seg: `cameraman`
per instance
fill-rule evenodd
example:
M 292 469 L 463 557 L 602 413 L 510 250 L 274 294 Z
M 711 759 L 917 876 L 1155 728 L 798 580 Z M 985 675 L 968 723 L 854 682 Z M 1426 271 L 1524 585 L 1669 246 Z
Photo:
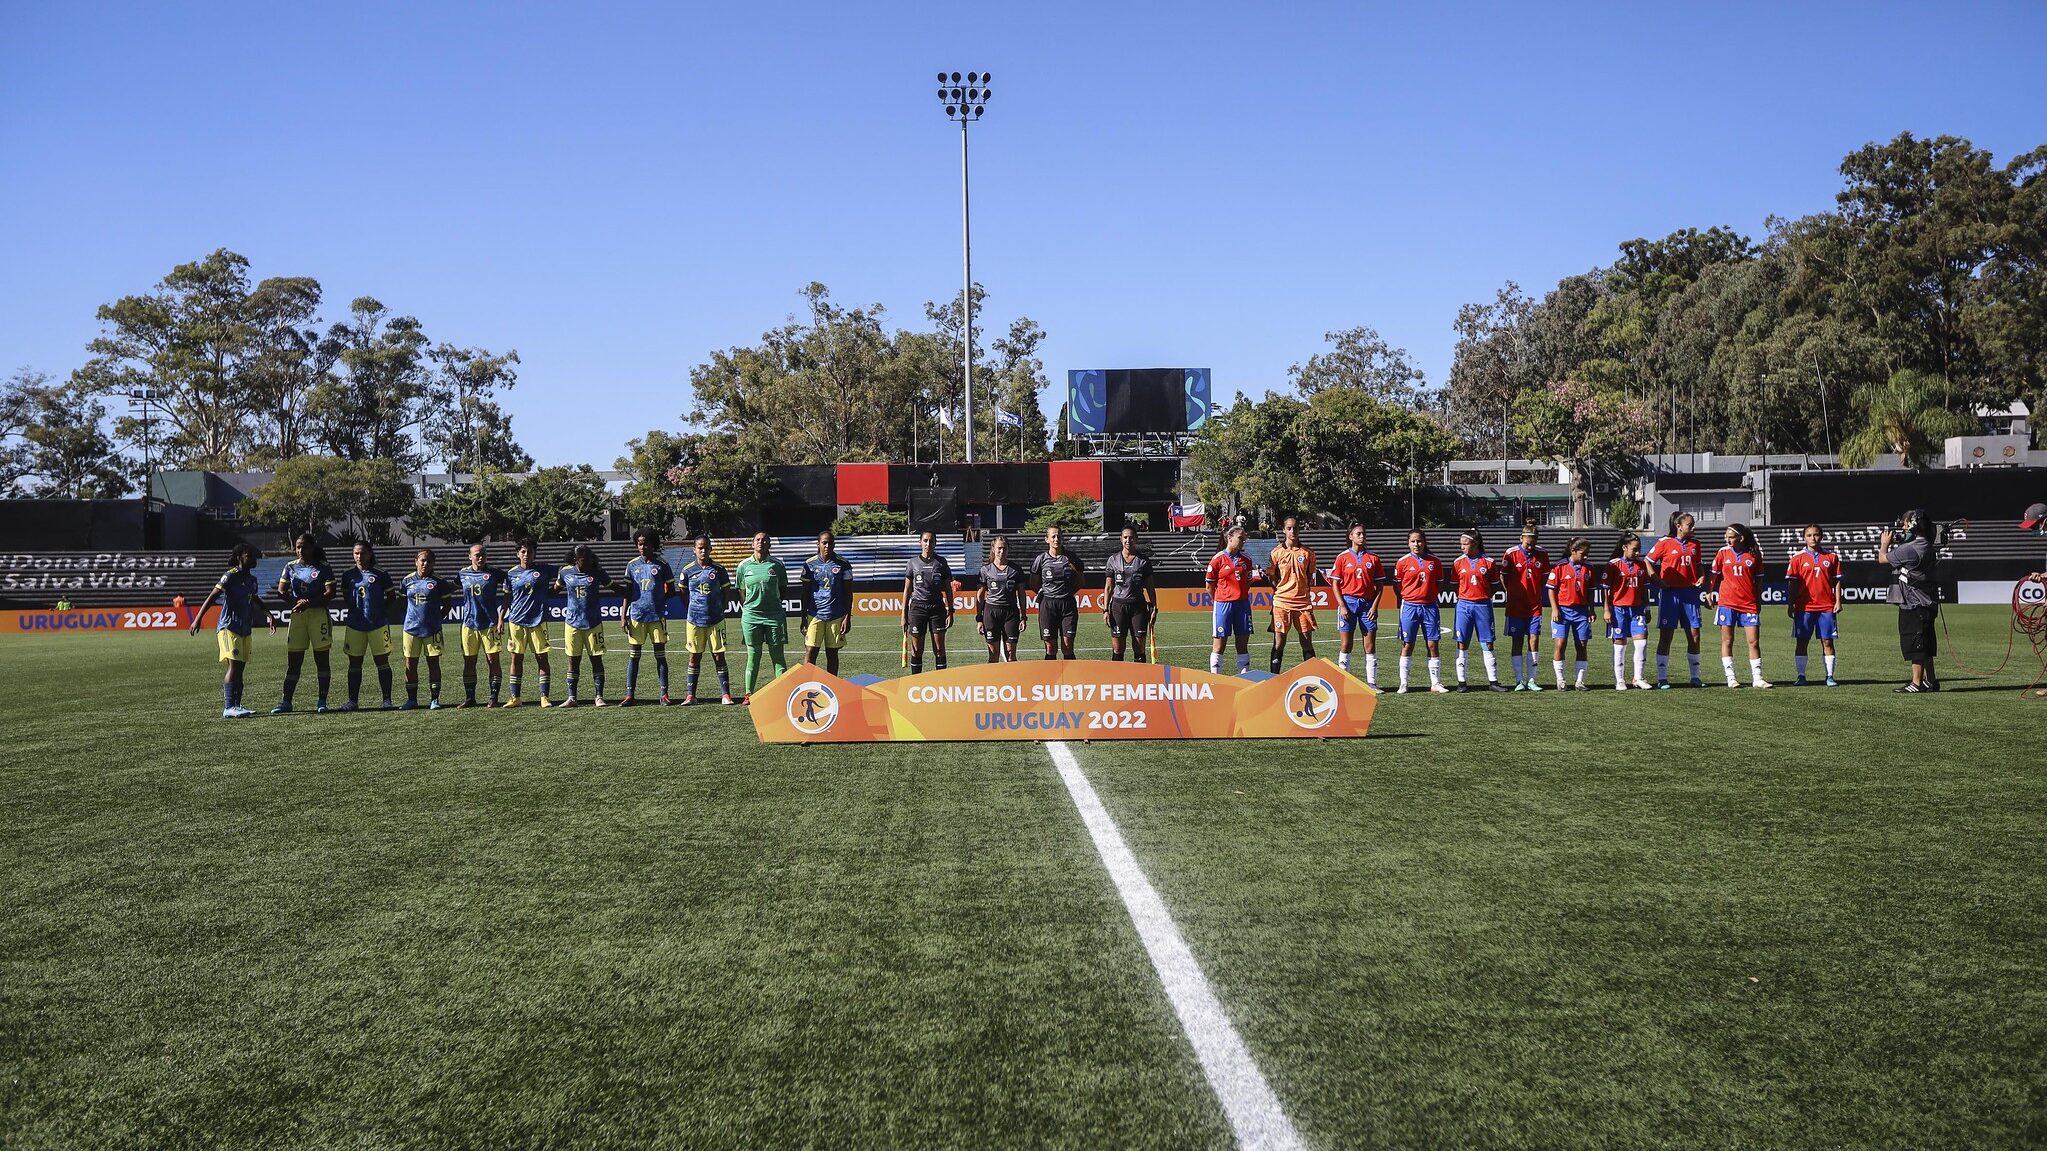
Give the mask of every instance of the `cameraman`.
M 1907 684 L 1893 690 L 1901 695 L 1939 691 L 1933 663 L 1938 648 L 1933 628 L 1937 609 L 1937 585 L 1934 578 L 1937 561 L 1933 542 L 1927 532 L 1925 511 L 1915 509 L 1904 512 L 1894 529 L 1886 529 L 1879 538 L 1877 561 L 1892 567 L 1893 575 L 1886 599 L 1899 609 L 1899 631 L 1902 656 L 1911 664 L 1911 679 Z

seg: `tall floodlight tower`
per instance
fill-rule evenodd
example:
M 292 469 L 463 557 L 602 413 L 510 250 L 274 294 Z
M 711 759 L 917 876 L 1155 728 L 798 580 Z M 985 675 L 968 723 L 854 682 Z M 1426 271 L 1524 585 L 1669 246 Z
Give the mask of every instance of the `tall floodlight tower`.
M 984 72 L 955 72 L 939 72 L 939 98 L 949 119 L 957 122 L 960 128 L 961 154 L 963 282 L 962 299 L 963 344 L 963 381 L 965 440 L 965 461 L 975 463 L 973 367 L 973 325 L 971 313 L 971 229 L 968 132 L 970 124 L 980 118 L 992 93 L 988 87 L 992 74 Z

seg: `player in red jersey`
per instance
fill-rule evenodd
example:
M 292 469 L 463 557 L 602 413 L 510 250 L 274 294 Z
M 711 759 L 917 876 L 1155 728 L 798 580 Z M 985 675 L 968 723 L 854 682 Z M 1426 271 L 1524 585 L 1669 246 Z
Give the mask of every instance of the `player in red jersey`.
M 1809 642 L 1816 635 L 1822 642 L 1826 686 L 1835 687 L 1837 622 L 1843 571 L 1839 555 L 1821 544 L 1823 531 L 1818 524 L 1807 524 L 1802 532 L 1804 548 L 1792 556 L 1787 567 L 1788 610 L 1793 626 L 1795 646 L 1796 685 L 1806 686 Z
M 1476 529 L 1462 533 L 1460 540 L 1461 554 L 1453 561 L 1452 572 L 1456 587 L 1454 631 L 1458 649 L 1455 664 L 1458 693 L 1470 691 L 1467 679 L 1468 646 L 1474 638 L 1479 642 L 1488 679 L 1488 691 L 1503 692 L 1510 690 L 1498 682 L 1493 625 L 1492 595 L 1502 576 L 1499 562 L 1486 554 L 1481 534 Z
M 1752 688 L 1762 689 L 1774 686 L 1763 678 L 1759 629 L 1760 619 L 1759 584 L 1762 562 L 1760 549 L 1752 532 L 1743 524 L 1729 526 L 1725 534 L 1726 545 L 1716 553 L 1711 570 L 1716 621 L 1721 633 L 1721 659 L 1728 688 L 1741 687 L 1736 673 L 1733 652 L 1733 639 L 1737 626 L 1746 634 Z
M 1376 608 L 1380 589 L 1388 584 L 1388 574 L 1380 558 L 1367 549 L 1365 528 L 1360 522 L 1349 527 L 1349 548 L 1337 556 L 1329 572 L 1330 587 L 1339 612 L 1338 626 L 1341 639 L 1339 666 L 1346 671 L 1350 670 L 1353 638 L 1362 633 L 1366 684 L 1376 689 Z
M 1506 595 L 1505 625 L 1511 646 L 1510 660 L 1515 679 L 1515 691 L 1542 691 L 1539 681 L 1539 651 L 1541 640 L 1541 616 L 1545 600 L 1547 576 L 1553 564 L 1548 552 L 1538 545 L 1539 529 L 1531 518 L 1522 529 L 1519 545 L 1508 549 L 1501 559 L 1501 576 Z
M 1586 646 L 1590 637 L 1590 608 L 1599 576 L 1586 564 L 1589 542 L 1581 536 L 1569 541 L 1566 562 L 1553 567 L 1546 582 L 1553 604 L 1552 634 L 1555 642 L 1552 663 L 1557 689 L 1586 691 L 1587 653 Z M 1566 682 L 1564 657 L 1567 641 L 1575 641 L 1575 682 Z
M 1657 653 L 1658 689 L 1668 689 L 1669 650 L 1675 630 L 1682 626 L 1686 633 L 1691 686 L 1703 686 L 1700 676 L 1701 589 L 1706 579 L 1700 543 L 1694 538 L 1695 520 L 1690 513 L 1676 513 L 1670 520 L 1670 535 L 1658 540 L 1648 553 L 1648 562 L 1657 582 L 1657 602 L 1655 608 L 1659 630 Z
M 1647 638 L 1649 579 L 1647 566 L 1642 557 L 1639 537 L 1632 532 L 1624 532 L 1617 541 L 1604 573 L 1606 596 L 1605 618 L 1608 635 L 1613 644 L 1613 672 L 1615 690 L 1624 690 L 1629 684 L 1625 671 L 1625 651 L 1631 639 L 1633 644 L 1633 687 L 1646 690 L 1651 686 L 1643 677 Z
M 1395 565 L 1394 577 L 1399 590 L 1401 655 L 1399 694 L 1408 692 L 1411 650 L 1418 635 L 1425 641 L 1431 693 L 1445 693 L 1449 690 L 1441 682 L 1439 653 L 1440 621 L 1439 591 L 1446 575 L 1445 565 L 1429 551 L 1425 533 L 1416 530 L 1409 532 L 1409 550 Z
M 1226 532 L 1225 550 L 1213 557 L 1207 570 L 1205 582 L 1213 602 L 1213 643 L 1209 664 L 1209 672 L 1219 674 L 1225 641 L 1234 635 L 1237 654 L 1237 674 L 1241 675 L 1249 669 L 1248 644 L 1252 626 L 1250 589 L 1263 576 L 1243 552 L 1245 535 L 1243 527 L 1235 527 Z

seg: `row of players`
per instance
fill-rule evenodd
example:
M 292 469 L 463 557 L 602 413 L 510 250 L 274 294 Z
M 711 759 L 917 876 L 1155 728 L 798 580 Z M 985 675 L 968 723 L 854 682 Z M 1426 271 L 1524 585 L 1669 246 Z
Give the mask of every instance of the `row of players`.
M 777 676 L 787 671 L 789 571 L 770 551 L 767 533 L 754 534 L 751 555 L 730 572 L 711 557 L 709 537 L 694 540 L 694 558 L 678 575 L 662 555 L 659 533 L 641 530 L 622 580 L 607 576 L 587 544 L 572 549 L 569 564 L 551 572 L 539 567 L 533 540 L 518 543 L 516 567 L 491 568 L 483 544 L 471 546 L 470 565 L 449 578 L 435 573 L 433 551 L 418 549 L 412 572 L 396 580 L 378 567 L 372 545 L 354 544 L 351 567 L 335 573 L 311 533 L 300 533 L 274 591 L 291 608 L 282 699 L 272 714 L 291 713 L 307 652 L 315 659 L 319 712 L 326 712 L 331 685 L 332 622 L 327 609 L 337 602 L 345 609 L 343 648 L 348 660 L 346 712 L 359 709 L 364 661 L 375 663 L 385 709 L 393 708 L 390 630 L 396 615 L 407 699 L 397 710 L 419 708 L 419 664 L 425 662 L 429 709 L 440 709 L 443 618 L 459 596 L 464 706 L 498 707 L 501 685 L 508 690 L 503 706 L 521 706 L 525 657 L 534 657 L 541 707 L 578 705 L 582 660 L 589 659 L 595 706 L 605 706 L 605 632 L 599 602 L 606 591 L 624 596 L 620 617 L 628 647 L 624 706 L 635 704 L 643 649 L 651 648 L 662 705 L 671 704 L 667 605 L 680 596 L 689 673 L 682 705 L 696 703 L 703 656 L 712 657 L 722 703 L 734 704 L 725 637 L 728 588 L 737 592 L 749 698 L 767 664 Z M 994 541 L 991 562 L 981 567 L 975 614 L 992 660 L 1015 660 L 1028 591 L 1036 591 L 1048 658 L 1072 658 L 1081 561 L 1063 550 L 1055 528 L 1048 535 L 1049 550 L 1026 572 L 1007 564 L 1005 540 Z M 260 615 L 275 633 L 253 573 L 257 553 L 245 544 L 235 549 L 230 567 L 194 614 L 191 633 L 216 600 L 221 606 L 216 628 L 226 718 L 253 715 L 242 703 L 255 621 Z M 807 663 L 823 662 L 834 675 L 852 622 L 853 565 L 837 554 L 832 531 L 818 536 L 818 552 L 800 565 L 800 633 Z M 907 667 L 921 673 L 927 638 L 942 670 L 958 584 L 928 531 L 904 573 L 902 626 Z M 1134 553 L 1134 533 L 1125 533 L 1123 556 L 1112 558 L 1104 592 L 1116 660 L 1123 658 L 1126 634 L 1139 636 L 1138 659 L 1158 608 L 1148 558 Z M 562 647 L 569 659 L 566 697 L 557 704 L 551 695 L 551 645 L 545 627 L 549 597 L 563 600 Z M 502 677 L 501 651 L 511 654 L 510 678 Z M 488 695 L 478 701 L 480 660 Z
M 1461 533 L 1460 554 L 1447 566 L 1431 552 L 1424 531 L 1409 532 L 1409 550 L 1388 569 L 1366 546 L 1364 526 L 1352 524 L 1347 548 L 1324 574 L 1313 551 L 1300 545 L 1295 519 L 1284 520 L 1281 541 L 1260 573 L 1242 553 L 1243 530 L 1234 528 L 1206 574 L 1215 603 L 1211 672 L 1219 671 L 1226 638 L 1235 637 L 1239 673 L 1249 667 L 1250 585 L 1263 579 L 1273 582 L 1270 669 L 1278 673 L 1288 633 L 1299 634 L 1303 659 L 1313 658 L 1314 589 L 1326 581 L 1337 605 L 1341 648 L 1338 665 L 1350 671 L 1354 637 L 1362 636 L 1366 683 L 1377 689 L 1376 606 L 1381 588 L 1394 587 L 1399 601 L 1399 693 L 1408 692 L 1412 652 L 1418 641 L 1425 646 L 1430 692 L 1448 692 L 1441 675 L 1439 593 L 1450 583 L 1455 589 L 1456 690 L 1468 692 L 1467 655 L 1474 641 L 1481 649 L 1489 691 L 1538 691 L 1542 616 L 1551 614 L 1551 667 L 1559 690 L 1585 690 L 1594 601 L 1603 599 L 1604 628 L 1612 643 L 1613 689 L 1669 688 L 1670 647 L 1678 629 L 1686 633 L 1691 686 L 1702 686 L 1700 640 L 1704 607 L 1714 608 L 1727 687 L 1740 687 L 1734 647 L 1737 631 L 1745 639 L 1751 688 L 1771 688 L 1762 671 L 1759 588 L 1765 563 L 1753 533 L 1744 524 L 1730 527 L 1710 564 L 1704 563 L 1693 516 L 1681 513 L 1645 556 L 1638 535 L 1624 532 L 1601 567 L 1588 565 L 1589 541 L 1573 538 L 1561 563 L 1553 563 L 1533 524 L 1523 528 L 1520 543 L 1495 560 L 1477 530 Z M 1810 640 L 1822 641 L 1826 686 L 1834 686 L 1842 568 L 1839 556 L 1821 544 L 1821 528 L 1809 524 L 1786 570 L 1798 682 L 1805 685 Z M 1493 596 L 1502 592 L 1515 685 L 1501 684 L 1496 665 Z M 1643 679 L 1651 614 L 1659 621 L 1656 684 Z M 1566 677 L 1567 643 L 1575 648 L 1575 676 Z M 1633 677 L 1627 674 L 1626 655 L 1633 643 Z
M 761 532 L 735 574 L 711 558 L 708 537 L 696 539 L 693 559 L 678 576 L 661 555 L 658 533 L 642 530 L 622 581 L 608 577 L 586 545 L 552 576 L 537 565 L 533 541 L 519 543 L 517 567 L 491 568 L 483 545 L 472 546 L 469 565 L 452 579 L 435 574 L 432 551 L 419 549 L 413 572 L 396 581 L 378 568 L 371 545 L 355 544 L 352 568 L 334 573 L 311 534 L 300 535 L 275 591 L 292 609 L 281 713 L 290 712 L 307 651 L 315 656 L 321 712 L 328 704 L 332 626 L 327 607 L 338 598 L 346 607 L 344 650 L 349 662 L 347 711 L 358 708 L 364 659 L 375 661 L 385 707 L 391 707 L 390 618 L 399 603 L 408 709 L 418 707 L 418 663 L 426 661 L 430 708 L 439 708 L 443 621 L 450 598 L 461 596 L 464 700 L 457 707 L 477 706 L 479 657 L 488 675 L 485 708 L 499 705 L 502 650 L 513 655 L 506 706 L 520 706 L 524 657 L 535 657 L 541 706 L 552 706 L 545 597 L 564 599 L 563 647 L 570 659 L 566 707 L 578 703 L 581 661 L 590 658 L 596 706 L 604 706 L 604 631 L 597 603 L 606 590 L 620 592 L 628 652 L 626 706 L 635 702 L 643 647 L 652 647 L 662 703 L 670 703 L 666 604 L 682 597 L 689 680 L 683 704 L 695 703 L 703 655 L 712 655 L 723 703 L 733 703 L 724 634 L 726 588 L 737 589 L 750 695 L 766 662 L 785 672 L 787 571 Z M 1273 585 L 1271 670 L 1279 671 L 1287 634 L 1299 634 L 1304 659 L 1313 657 L 1314 588 L 1326 581 L 1338 607 L 1342 668 L 1349 670 L 1354 636 L 1363 636 L 1366 683 L 1377 688 L 1376 607 L 1380 586 L 1397 585 L 1401 602 L 1401 691 L 1408 690 L 1409 659 L 1417 639 L 1426 646 L 1431 691 L 1441 691 L 1438 594 L 1446 578 L 1455 579 L 1458 690 L 1468 690 L 1466 656 L 1473 640 L 1481 646 L 1490 688 L 1500 691 L 1493 648 L 1492 592 L 1504 591 L 1516 690 L 1542 691 L 1537 679 L 1542 612 L 1552 609 L 1556 686 L 1583 688 L 1594 587 L 1606 588 L 1606 624 L 1614 645 L 1615 688 L 1624 688 L 1624 646 L 1635 640 L 1635 687 L 1649 687 L 1642 677 L 1651 577 L 1660 588 L 1659 686 L 1667 686 L 1668 647 L 1678 626 L 1687 631 L 1694 686 L 1699 683 L 1700 604 L 1718 601 L 1724 668 L 1733 687 L 1732 631 L 1746 631 L 1754 686 L 1763 687 L 1755 589 L 1761 554 L 1748 530 L 1735 527 L 1710 568 L 1702 567 L 1690 517 L 1683 515 L 1644 560 L 1637 538 L 1625 535 L 1601 574 L 1584 565 L 1585 540 L 1573 540 L 1565 564 L 1552 564 L 1532 525 L 1500 561 L 1488 556 L 1478 532 L 1464 533 L 1461 554 L 1446 571 L 1418 530 L 1390 575 L 1353 524 L 1349 549 L 1324 573 L 1290 517 L 1266 567 L 1255 571 L 1235 529 L 1205 575 L 1215 606 L 1210 671 L 1219 671 L 1226 640 L 1235 637 L 1239 672 L 1249 669 L 1250 589 L 1258 581 Z M 1052 528 L 1028 571 L 1010 565 L 1000 536 L 980 572 L 974 615 L 991 661 L 1015 659 L 1028 590 L 1035 593 L 1046 659 L 1073 658 L 1084 566 Z M 852 570 L 827 530 L 801 568 L 801 625 L 806 660 L 834 672 L 851 623 Z M 958 584 L 928 531 L 904 575 L 901 623 L 907 667 L 920 674 L 927 640 L 942 670 Z M 1128 528 L 1105 567 L 1101 609 L 1111 635 L 1112 659 L 1123 660 L 1130 639 L 1141 662 L 1158 613 L 1151 563 Z M 255 552 L 244 546 L 193 619 L 218 599 L 222 606 L 217 631 L 226 717 L 254 714 L 240 705 L 254 619 L 264 610 L 253 572 Z M 1831 686 L 1840 564 L 1808 527 L 1808 548 L 1792 559 L 1793 615 L 1802 683 L 1807 639 L 1821 637 Z M 1565 681 L 1563 655 L 1567 641 L 1576 641 L 1576 682 Z

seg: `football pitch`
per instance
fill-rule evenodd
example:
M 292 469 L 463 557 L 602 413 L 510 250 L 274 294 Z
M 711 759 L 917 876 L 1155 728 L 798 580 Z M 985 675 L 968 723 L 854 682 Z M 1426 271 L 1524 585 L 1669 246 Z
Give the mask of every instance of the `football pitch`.
M 762 747 L 742 708 L 418 712 L 222 720 L 211 635 L 0 639 L 6 814 L 0 828 L 0 1145 L 11 1147 L 1231 1147 L 1235 1133 L 1047 747 L 1029 744 Z M 1788 624 L 1766 614 L 1766 669 L 1779 690 L 1384 696 L 1368 741 L 1068 744 L 1300 1140 L 1307 1147 L 2003 1147 L 2047 1144 L 2047 708 L 2017 695 L 2040 669 L 2025 636 L 2003 675 L 1977 679 L 1944 662 L 1946 692 L 1899 698 L 1894 612 L 1858 606 L 1845 614 L 1840 689 L 1792 689 Z M 2008 610 L 1948 608 L 1953 646 L 1979 668 L 2004 651 Z M 842 672 L 898 674 L 896 635 L 886 621 L 858 622 Z M 247 704 L 264 712 L 277 700 L 283 641 L 258 631 Z M 1204 619 L 1166 615 L 1163 656 L 1205 668 Z M 1105 632 L 1088 616 L 1082 654 L 1106 657 Z M 1611 683 L 1605 643 L 1593 643 L 1591 681 Z M 613 646 L 609 694 L 623 694 L 623 647 Z M 444 699 L 460 698 L 459 659 L 450 659 Z

